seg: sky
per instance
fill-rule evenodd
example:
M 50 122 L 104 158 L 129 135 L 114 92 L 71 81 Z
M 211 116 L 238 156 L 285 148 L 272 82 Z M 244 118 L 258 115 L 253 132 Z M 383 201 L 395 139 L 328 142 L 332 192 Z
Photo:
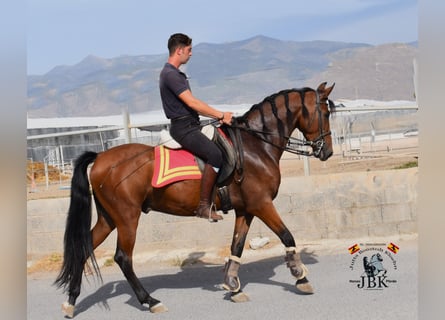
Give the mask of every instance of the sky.
M 393 42 L 409 42 L 418 40 L 418 0 L 313 0 L 309 1 L 287 0 L 273 0 L 267 1 L 251 0 L 229 0 L 214 2 L 207 0 L 169 1 L 155 0 L 28 0 L 26 16 L 27 26 L 27 74 L 37 75 L 44 74 L 59 65 L 74 65 L 89 55 L 105 58 L 111 58 L 123 55 L 167 54 L 167 41 L 170 35 L 177 32 L 187 33 L 193 40 L 193 46 L 202 43 L 222 43 L 243 40 L 259 35 L 263 35 L 281 40 L 302 41 L 322 40 L 365 43 L 376 45 Z

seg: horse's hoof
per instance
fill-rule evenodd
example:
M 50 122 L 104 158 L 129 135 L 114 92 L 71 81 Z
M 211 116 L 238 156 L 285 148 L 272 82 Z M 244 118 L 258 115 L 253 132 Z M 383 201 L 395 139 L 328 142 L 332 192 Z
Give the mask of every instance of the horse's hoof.
M 250 301 L 250 297 L 249 299 L 248 295 L 241 291 L 240 291 L 236 293 L 232 293 L 231 298 L 232 301 L 237 303 L 241 303 Z
M 163 313 L 168 311 L 168 308 L 164 305 L 161 303 L 159 303 L 149 308 L 150 312 L 155 313 Z
M 295 285 L 298 291 L 299 291 L 304 294 L 313 294 L 314 292 L 314 290 L 312 286 L 305 276 L 303 279 L 297 280 Z
M 65 316 L 69 318 L 73 318 L 74 316 L 74 306 L 67 302 L 64 302 L 62 305 L 62 311 L 65 315 Z

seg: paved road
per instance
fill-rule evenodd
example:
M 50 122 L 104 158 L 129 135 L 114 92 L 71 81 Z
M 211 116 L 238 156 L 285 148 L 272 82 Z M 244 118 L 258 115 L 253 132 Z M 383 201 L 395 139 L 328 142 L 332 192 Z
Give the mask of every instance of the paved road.
M 278 255 L 242 265 L 240 273 L 243 289 L 249 296 L 251 301 L 238 304 L 231 302 L 226 292 L 220 289 L 219 285 L 223 275 L 221 265 L 202 265 L 179 268 L 170 267 L 157 270 L 153 268 L 148 269 L 138 266 L 136 270 L 145 285 L 156 299 L 160 299 L 170 310 L 166 313 L 153 315 L 146 308 L 140 306 L 127 283 L 120 272 L 110 271 L 103 273 L 104 284 L 100 286 L 93 280 L 84 283 L 81 295 L 78 300 L 75 319 L 167 319 L 171 320 L 180 319 L 206 320 L 223 319 L 344 319 L 417 319 L 417 247 L 413 241 L 406 242 L 396 242 L 400 249 L 397 254 L 390 254 L 383 244 L 361 245 L 362 253 L 350 254 L 347 249 L 321 253 L 304 250 L 302 257 L 310 272 L 309 278 L 316 291 L 315 295 L 304 295 L 297 293 L 293 285 L 294 281 L 283 261 L 283 256 Z M 64 319 L 59 307 L 66 296 L 51 285 L 55 275 L 37 276 L 32 274 L 28 279 L 28 319 L 35 320 Z M 387 271 L 386 278 L 369 282 L 365 276 L 364 288 L 358 288 L 363 285 L 360 277 L 363 273 L 363 256 L 370 258 L 373 253 L 380 253 L 383 258 L 382 263 Z

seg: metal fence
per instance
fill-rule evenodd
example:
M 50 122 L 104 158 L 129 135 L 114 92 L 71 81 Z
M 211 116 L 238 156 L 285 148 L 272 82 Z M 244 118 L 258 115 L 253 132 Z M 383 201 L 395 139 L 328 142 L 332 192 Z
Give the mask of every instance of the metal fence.
M 67 128 L 50 132 L 43 130 L 29 129 L 27 138 L 28 144 L 27 152 L 28 162 L 27 173 L 28 187 L 31 192 L 36 189 L 38 184 L 48 189 L 51 185 L 57 185 L 61 188 L 66 188 L 70 181 L 74 159 L 86 150 L 99 152 L 124 143 L 135 142 L 151 145 L 156 145 L 159 140 L 159 133 L 161 129 L 168 128 L 168 122 L 132 125 L 129 120 L 128 113 L 124 112 L 122 126 L 87 127 L 71 131 Z M 362 157 L 384 151 L 389 152 L 391 148 L 391 140 L 400 139 L 417 134 L 418 127 L 417 106 L 378 107 L 374 106 L 354 108 L 348 108 L 339 106 L 335 115 L 331 119 L 331 127 L 333 142 L 339 151 L 342 157 L 355 158 L 359 155 Z M 298 129 L 294 135 L 299 136 Z M 381 141 L 387 141 L 383 145 Z

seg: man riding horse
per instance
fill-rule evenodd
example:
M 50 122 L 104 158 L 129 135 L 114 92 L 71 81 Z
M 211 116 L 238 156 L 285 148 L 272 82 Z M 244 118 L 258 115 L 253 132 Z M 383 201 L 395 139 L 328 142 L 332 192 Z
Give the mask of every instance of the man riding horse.
M 200 199 L 199 204 L 196 210 L 196 216 L 215 222 L 222 219 L 213 208 L 212 202 L 215 184 L 218 173 L 222 165 L 223 158 L 221 151 L 218 146 L 201 132 L 200 127 L 199 115 L 202 115 L 214 118 L 225 124 L 230 125 L 232 118 L 232 113 L 219 111 L 193 96 L 191 92 L 189 83 L 186 74 L 179 70 L 180 65 L 186 64 L 192 55 L 192 39 L 183 33 L 172 34 L 168 41 L 169 58 L 160 74 L 159 84 L 163 108 L 166 116 L 171 121 L 170 134 L 182 147 L 205 161 L 205 165 L 202 177 L 201 186 Z
M 295 287 L 299 292 L 310 293 L 315 292 L 307 278 L 308 270 L 301 260 L 295 239 L 281 218 L 273 202 L 278 193 L 281 180 L 279 161 L 285 151 L 315 157 L 322 161 L 328 160 L 333 154 L 333 149 L 329 118 L 335 107 L 329 96 L 335 86 L 326 87 L 325 81 L 315 89 L 307 87 L 282 90 L 266 97 L 263 101 L 252 106 L 244 115 L 235 118 L 232 126 L 232 113 L 218 111 L 192 96 L 186 77 L 178 68 L 189 60 L 191 53 L 191 39 L 184 35 L 172 35 L 169 43 L 170 57 L 161 74 L 160 88 L 166 114 L 172 121 L 171 134 L 174 139 L 206 162 L 202 183 L 196 179 L 187 179 L 159 186 L 152 183 L 156 170 L 156 155 L 161 147 L 137 143 L 123 144 L 102 152 L 86 151 L 76 159 L 71 182 L 71 193 L 64 238 L 64 252 L 63 263 L 55 284 L 68 293 L 68 299 L 61 306 L 66 316 L 72 318 L 81 289 L 83 273 L 87 261 L 91 261 L 92 269 L 100 277 L 100 268 L 93 251 L 116 229 L 117 239 L 114 260 L 119 266 L 141 305 L 146 305 L 153 314 L 168 311 L 161 301 L 151 296 L 136 274 L 133 267 L 133 254 L 140 215 L 151 211 L 185 217 L 198 216 L 217 221 L 220 217 L 213 211 L 211 202 L 215 200 L 215 207 L 224 211 L 221 198 L 213 197 L 212 193 L 217 176 L 223 177 L 224 169 L 218 172 L 222 165 L 221 151 L 207 138 L 200 135 L 199 128 L 199 114 L 218 119 L 229 132 L 236 131 L 236 142 L 242 151 L 239 155 L 243 160 L 241 180 L 235 173 L 227 178 L 227 194 L 235 215 L 234 230 L 228 260 L 224 269 L 224 288 L 230 292 L 230 299 L 235 302 L 247 301 L 238 274 L 248 233 L 254 218 L 258 218 L 279 238 L 285 249 L 286 264 L 295 280 Z M 96 224 L 92 228 L 92 202 L 93 198 L 97 214 Z M 303 134 L 304 140 L 293 138 L 292 133 L 296 128 Z

